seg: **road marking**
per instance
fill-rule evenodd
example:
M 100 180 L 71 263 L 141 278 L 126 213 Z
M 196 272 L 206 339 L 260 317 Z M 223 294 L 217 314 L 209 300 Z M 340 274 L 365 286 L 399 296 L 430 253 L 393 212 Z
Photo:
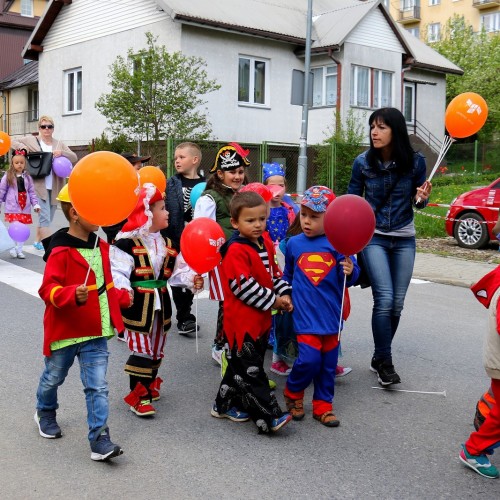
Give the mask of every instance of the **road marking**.
M 42 276 L 41 274 L 7 262 L 0 260 L 0 281 L 6 284 L 40 299 L 38 292 L 42 282 Z

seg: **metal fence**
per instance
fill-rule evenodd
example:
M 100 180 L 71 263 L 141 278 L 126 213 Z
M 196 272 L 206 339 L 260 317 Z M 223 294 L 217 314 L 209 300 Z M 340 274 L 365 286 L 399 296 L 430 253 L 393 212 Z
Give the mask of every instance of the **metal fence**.
M 28 111 L 8 114 L 4 116 L 0 116 L 0 121 L 3 129 L 4 121 L 6 119 L 6 129 L 11 136 L 23 136 L 31 134 L 38 131 L 38 110 Z

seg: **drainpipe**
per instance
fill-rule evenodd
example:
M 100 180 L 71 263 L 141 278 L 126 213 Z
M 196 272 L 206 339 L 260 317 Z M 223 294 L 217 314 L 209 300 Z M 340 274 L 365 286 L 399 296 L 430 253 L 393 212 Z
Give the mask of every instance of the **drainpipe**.
M 342 65 L 340 61 L 333 56 L 333 51 L 330 47 L 328 50 L 328 57 L 337 64 L 337 90 L 336 113 L 335 122 L 336 126 L 336 130 L 338 130 L 340 126 L 341 122 L 341 106 L 342 74 Z M 340 49 L 336 49 L 336 51 L 340 51 Z
M 2 97 L 3 103 L 3 107 L 4 111 L 3 116 L 3 131 L 7 133 L 7 107 L 6 96 L 4 91 L 0 91 L 0 96 Z

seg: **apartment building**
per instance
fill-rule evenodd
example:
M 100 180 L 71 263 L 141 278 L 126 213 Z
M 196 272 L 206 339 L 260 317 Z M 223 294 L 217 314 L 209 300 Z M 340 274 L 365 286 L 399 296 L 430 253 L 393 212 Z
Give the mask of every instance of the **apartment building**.
M 475 32 L 480 32 L 483 28 L 489 33 L 500 33 L 500 0 L 383 0 L 383 3 L 395 21 L 415 36 L 426 42 L 431 42 L 440 40 L 445 26 L 449 18 L 456 14 L 464 17 L 466 21 L 472 25 Z

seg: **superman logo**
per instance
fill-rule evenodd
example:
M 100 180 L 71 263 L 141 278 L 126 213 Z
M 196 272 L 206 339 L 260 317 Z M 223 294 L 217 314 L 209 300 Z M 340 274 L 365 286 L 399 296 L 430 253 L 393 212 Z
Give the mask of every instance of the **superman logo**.
M 336 261 L 330 252 L 320 252 L 318 253 L 302 253 L 298 260 L 298 266 L 304 273 L 306 277 L 310 280 L 313 285 L 317 286 L 328 274 L 336 264 Z

